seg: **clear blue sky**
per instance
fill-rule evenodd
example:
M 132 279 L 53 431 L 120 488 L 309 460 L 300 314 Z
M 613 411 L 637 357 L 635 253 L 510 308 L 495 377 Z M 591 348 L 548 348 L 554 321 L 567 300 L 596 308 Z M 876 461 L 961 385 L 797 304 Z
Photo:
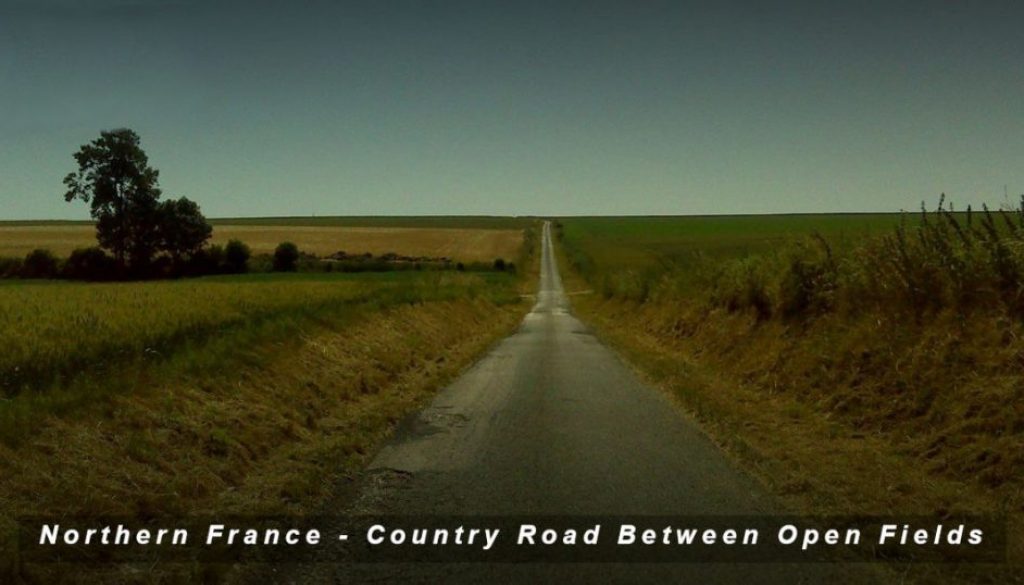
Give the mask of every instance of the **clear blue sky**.
M 127 126 L 140 133 L 167 195 L 195 198 L 209 216 L 381 214 L 677 214 L 897 210 L 935 202 L 942 191 L 959 204 L 1002 201 L 1004 184 L 1012 197 L 1024 191 L 1024 13 L 1021 2 L 787 2 L 768 7 L 763 2 L 407 2 L 166 2 L 158 0 L 0 0 L 0 219 L 86 217 L 86 204 L 63 202 L 61 178 L 73 168 L 72 152 L 104 129 Z

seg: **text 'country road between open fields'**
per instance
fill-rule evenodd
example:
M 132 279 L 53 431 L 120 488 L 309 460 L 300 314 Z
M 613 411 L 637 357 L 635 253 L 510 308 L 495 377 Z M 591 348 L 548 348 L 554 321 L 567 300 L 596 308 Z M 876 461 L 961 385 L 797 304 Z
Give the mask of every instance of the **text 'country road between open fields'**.
M 744 515 L 768 514 L 777 508 L 757 483 L 738 470 L 713 443 L 660 392 L 644 384 L 570 312 L 554 256 L 550 224 L 544 224 L 540 286 L 536 304 L 516 332 L 496 345 L 487 355 L 441 393 L 425 409 L 404 423 L 373 460 L 354 500 L 342 502 L 329 513 L 425 515 Z M 282 578 L 289 582 L 356 582 L 379 579 L 420 582 L 535 582 L 547 580 L 590 582 L 656 582 L 691 577 L 700 582 L 837 582 L 852 578 L 847 570 L 831 565 L 721 565 L 699 564 L 627 565 L 487 565 L 463 563 L 446 565 L 354 566 L 319 564 Z

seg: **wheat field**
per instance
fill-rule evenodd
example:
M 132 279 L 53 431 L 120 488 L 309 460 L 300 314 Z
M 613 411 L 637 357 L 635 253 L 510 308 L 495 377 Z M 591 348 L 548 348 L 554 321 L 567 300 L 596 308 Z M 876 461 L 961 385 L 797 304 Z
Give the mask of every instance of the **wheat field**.
M 65 282 L 31 283 L 13 280 L 0 285 L 0 348 L 0 396 L 15 391 L 24 383 L 37 383 L 63 371 L 77 371 L 112 360 L 152 353 L 156 356 L 183 342 L 200 340 L 211 335 L 225 335 L 231 328 L 271 320 L 316 318 L 340 306 L 369 302 L 381 306 L 405 302 L 455 298 L 505 290 L 501 287 L 489 288 L 487 276 L 448 272 L 398 272 L 392 273 L 348 275 L 340 274 L 261 274 L 184 280 L 98 284 Z
M 223 244 L 232 239 L 238 239 L 249 245 L 255 254 L 270 253 L 282 241 L 293 241 L 303 251 L 323 256 L 342 251 L 352 254 L 370 253 L 374 255 L 393 253 L 405 256 L 445 257 L 464 262 L 490 262 L 497 258 L 516 259 L 523 242 L 522 230 L 516 229 L 501 229 L 422 227 L 264 225 L 214 224 L 213 244 Z M 22 257 L 37 248 L 48 249 L 59 256 L 66 256 L 74 249 L 96 245 L 94 228 L 87 224 L 44 224 L 40 225 L 0 225 L 0 257 Z

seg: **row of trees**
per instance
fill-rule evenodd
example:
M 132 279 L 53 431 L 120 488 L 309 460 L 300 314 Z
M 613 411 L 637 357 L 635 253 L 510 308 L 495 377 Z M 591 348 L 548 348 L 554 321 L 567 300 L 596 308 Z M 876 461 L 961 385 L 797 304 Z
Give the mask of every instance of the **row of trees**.
M 0 258 L 0 278 L 52 279 L 57 278 L 98 281 L 115 280 L 125 277 L 114 257 L 98 246 L 74 250 L 67 259 L 60 259 L 49 250 L 39 249 L 30 252 L 24 259 Z M 207 246 L 191 254 L 187 261 L 176 264 L 168 257 L 160 257 L 150 263 L 147 274 L 154 277 L 197 276 L 216 274 L 239 274 L 249 272 L 252 254 L 249 246 L 238 240 L 231 240 L 225 246 L 215 245 Z M 265 271 L 291 272 L 297 270 L 301 255 L 297 246 L 289 241 L 279 245 L 271 257 L 262 257 L 257 269 Z
M 194 253 L 186 263 L 174 265 L 168 256 L 157 257 L 149 266 L 147 277 L 156 278 L 202 276 L 220 274 L 237 274 L 251 272 L 373 272 L 415 270 L 495 271 L 516 274 L 516 264 L 499 258 L 492 263 L 476 262 L 467 265 L 461 262 L 451 263 L 397 262 L 385 256 L 360 255 L 344 260 L 320 258 L 314 255 L 301 252 L 293 242 L 280 243 L 273 253 L 252 257 L 249 247 L 239 240 L 230 240 L 226 246 L 209 245 Z M 60 259 L 47 249 L 37 249 L 29 253 L 24 259 L 0 257 L 0 278 L 59 279 L 98 281 L 118 280 L 126 278 L 113 257 L 100 247 L 75 249 L 67 259 Z

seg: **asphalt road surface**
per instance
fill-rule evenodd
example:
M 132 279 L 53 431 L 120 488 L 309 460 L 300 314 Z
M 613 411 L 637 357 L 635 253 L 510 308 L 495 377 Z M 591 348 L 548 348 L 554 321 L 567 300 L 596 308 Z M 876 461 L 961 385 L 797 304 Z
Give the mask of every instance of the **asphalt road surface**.
M 756 481 L 745 475 L 687 418 L 659 391 L 646 385 L 570 311 L 552 248 L 550 225 L 544 225 L 540 286 L 536 304 L 518 329 L 434 399 L 431 405 L 404 424 L 373 460 L 355 494 L 347 494 L 330 513 L 501 515 L 659 515 L 768 514 L 777 508 Z M 845 566 L 833 564 L 606 564 L 438 564 L 358 565 L 325 562 L 297 567 L 277 567 L 259 578 L 264 582 L 566 582 L 823 583 L 867 581 Z

